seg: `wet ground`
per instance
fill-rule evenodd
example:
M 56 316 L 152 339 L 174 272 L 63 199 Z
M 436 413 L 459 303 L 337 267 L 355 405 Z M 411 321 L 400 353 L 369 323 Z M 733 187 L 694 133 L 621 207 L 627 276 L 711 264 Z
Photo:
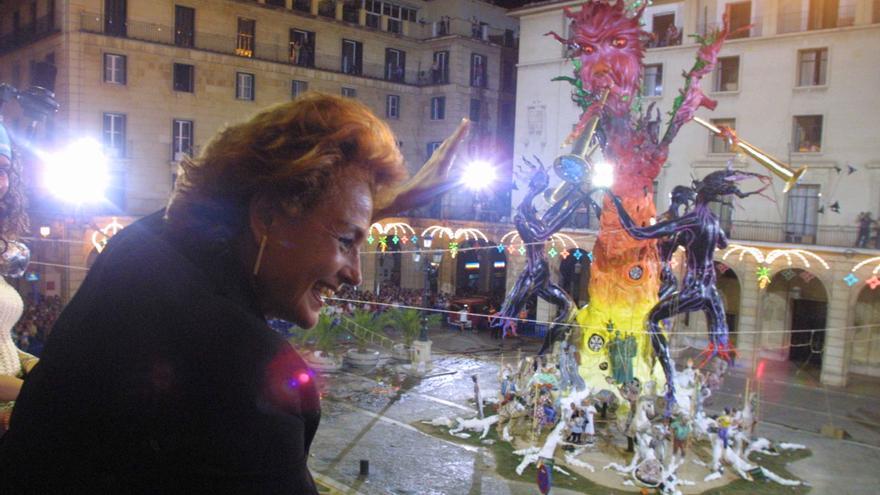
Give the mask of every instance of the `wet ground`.
M 489 447 L 464 444 L 428 434 L 413 426 L 417 422 L 444 416 L 470 418 L 475 416 L 472 375 L 478 376 L 484 398 L 497 394 L 499 359 L 512 362 L 516 357 L 515 343 L 506 342 L 504 352 L 499 352 L 498 343 L 478 335 L 444 331 L 434 333 L 434 367 L 421 379 L 411 377 L 403 365 L 388 367 L 381 372 L 344 372 L 325 381 L 322 422 L 311 451 L 310 467 L 318 479 L 333 483 L 345 493 L 386 494 L 537 494 L 534 479 L 525 477 L 517 482 L 496 474 L 494 458 Z M 819 428 L 829 416 L 816 415 L 822 400 L 841 421 L 861 411 L 867 415 L 876 414 L 875 398 L 839 391 L 837 396 L 828 395 L 834 391 L 788 386 L 780 379 L 778 384 L 765 391 L 764 419 L 771 420 L 760 425 L 757 433 L 774 439 L 806 444 L 814 455 L 790 465 L 790 471 L 813 485 L 812 493 L 875 494 L 880 483 L 880 471 L 875 468 L 880 449 L 870 445 L 821 437 L 810 430 Z M 734 373 L 717 396 L 719 408 L 725 396 L 733 403 L 741 392 L 743 378 Z M 369 461 L 369 476 L 359 476 L 360 460 Z M 533 352 L 539 343 L 525 341 L 524 353 Z M 579 493 L 571 490 L 554 489 L 553 494 Z M 866 427 L 863 435 L 876 434 L 876 430 Z M 788 493 L 781 486 L 778 493 Z

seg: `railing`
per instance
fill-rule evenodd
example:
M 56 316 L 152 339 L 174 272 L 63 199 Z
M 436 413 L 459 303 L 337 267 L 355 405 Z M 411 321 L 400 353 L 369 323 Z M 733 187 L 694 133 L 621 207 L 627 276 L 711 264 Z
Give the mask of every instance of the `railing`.
M 54 24 L 54 19 L 48 16 L 44 16 L 37 19 L 35 23 L 23 26 L 15 33 L 11 33 L 0 37 L 0 54 L 7 53 L 26 45 L 30 44 L 60 31 Z
M 342 57 L 322 54 L 303 53 L 301 47 L 297 62 L 291 60 L 292 53 L 290 44 L 280 44 L 262 43 L 246 36 L 225 36 L 201 32 L 195 32 L 194 43 L 189 43 L 190 47 L 203 50 L 286 64 L 314 67 L 325 71 L 383 80 L 387 79 L 385 63 L 365 63 L 361 68 L 349 64 L 347 72 L 343 70 Z M 168 45 L 175 46 L 175 36 L 174 29 L 165 25 L 135 21 L 126 21 L 125 28 L 126 38 Z M 105 34 L 105 26 L 102 14 L 82 13 L 80 29 L 85 32 Z M 430 82 L 418 76 L 415 70 L 408 70 L 402 74 L 396 73 L 393 81 L 402 83 L 426 85 Z
M 790 244 L 799 244 L 840 247 L 855 247 L 858 235 L 858 228 L 853 226 L 795 225 L 783 223 L 739 221 L 733 221 L 731 230 L 727 233 L 729 238 L 733 240 L 750 241 Z
M 749 24 L 750 28 L 734 35 L 730 36 L 729 39 L 734 39 L 754 37 L 758 37 L 762 36 L 762 18 L 752 18 Z M 711 22 L 707 23 L 699 23 L 697 27 L 697 32 L 702 36 L 706 36 L 713 31 L 722 27 L 722 24 L 718 22 Z M 731 28 L 732 32 L 737 28 Z
M 374 344 L 391 351 L 397 342 L 372 330 L 366 328 L 343 316 L 341 319 L 341 323 L 346 330 L 352 334 L 357 339 L 369 344 Z

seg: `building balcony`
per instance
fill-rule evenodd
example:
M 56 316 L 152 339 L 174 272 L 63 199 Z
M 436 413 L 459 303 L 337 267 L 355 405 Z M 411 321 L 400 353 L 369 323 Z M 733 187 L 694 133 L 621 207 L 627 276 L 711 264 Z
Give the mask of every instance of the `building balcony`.
M 856 7 L 855 3 L 848 4 L 842 3 L 836 11 L 820 11 L 819 9 L 809 10 L 800 10 L 792 12 L 781 12 L 778 17 L 777 30 L 779 34 L 802 32 L 823 29 L 830 29 L 848 27 L 853 26 L 855 22 L 855 13 Z
M 293 50 L 290 43 L 284 44 L 262 43 L 250 36 L 244 34 L 225 36 L 201 32 L 186 33 L 184 37 L 171 26 L 129 20 L 122 26 L 112 26 L 104 21 L 104 15 L 93 13 L 82 13 L 80 30 L 85 32 L 137 40 L 152 43 L 201 50 L 270 62 L 314 68 L 319 70 L 399 83 L 423 86 L 433 84 L 429 76 L 421 77 L 413 71 L 404 71 L 396 70 L 390 75 L 385 63 L 364 63 L 360 66 L 344 62 L 342 55 L 330 55 L 314 52 L 313 48 L 301 48 Z
M 60 31 L 55 25 L 54 19 L 48 16 L 37 18 L 35 23 L 20 27 L 18 31 L 0 36 L 0 54 L 5 54 L 40 40 Z
M 783 244 L 794 244 L 851 248 L 856 246 L 858 231 L 856 226 L 828 225 L 810 225 L 752 221 L 735 221 L 726 229 L 728 237 L 733 241 L 753 241 Z M 876 248 L 876 239 L 872 237 L 865 248 L 869 249 Z

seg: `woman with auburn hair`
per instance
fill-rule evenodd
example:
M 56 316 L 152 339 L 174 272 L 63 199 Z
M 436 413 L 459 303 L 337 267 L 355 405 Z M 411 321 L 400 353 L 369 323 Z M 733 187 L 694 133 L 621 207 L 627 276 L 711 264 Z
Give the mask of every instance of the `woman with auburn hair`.
M 320 405 L 313 375 L 296 351 L 266 325 L 266 317 L 281 317 L 307 329 L 315 324 L 325 297 L 361 281 L 359 250 L 374 220 L 415 206 L 452 186 L 446 175 L 467 128 L 466 120 L 413 179 L 401 184 L 406 169 L 390 129 L 363 105 L 351 99 L 314 93 L 263 111 L 249 121 L 223 130 L 210 142 L 200 157 L 186 162 L 166 210 L 144 218 L 114 236 L 55 325 L 41 361 L 25 383 L 6 438 L 0 446 L 0 462 L 15 462 L 16 469 L 0 473 L 0 485 L 43 494 L 83 489 L 96 493 L 204 493 L 318 493 L 306 464 L 320 416 Z

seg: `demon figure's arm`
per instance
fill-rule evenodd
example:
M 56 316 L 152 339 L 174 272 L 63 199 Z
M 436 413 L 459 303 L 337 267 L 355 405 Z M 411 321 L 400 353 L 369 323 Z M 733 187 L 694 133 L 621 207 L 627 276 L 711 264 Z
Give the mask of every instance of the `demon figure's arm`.
M 503 336 L 507 336 L 515 326 L 519 310 L 526 301 L 533 291 L 533 287 L 535 283 L 533 274 L 526 268 L 520 275 L 513 287 L 507 295 L 501 308 L 497 314 L 493 326 L 503 328 Z
M 705 37 L 697 36 L 697 40 L 701 46 L 697 54 L 695 64 L 688 72 L 684 73 L 685 85 L 676 99 L 671 112 L 671 120 L 662 140 L 662 144 L 669 145 L 683 125 L 692 119 L 695 113 L 701 106 L 713 110 L 718 103 L 704 94 L 700 88 L 700 80 L 706 75 L 713 71 L 717 62 L 718 55 L 724 41 L 731 35 L 727 13 L 723 17 L 723 24 L 721 29 L 717 30 Z M 733 31 L 736 33 L 743 29 L 748 29 L 752 26 L 746 26 Z
M 625 209 L 619 197 L 609 192 L 609 194 L 617 209 L 619 218 L 622 225 L 629 235 L 638 240 L 656 239 L 670 236 L 680 231 L 685 230 L 694 224 L 694 220 L 689 216 L 684 216 L 679 218 L 663 221 L 649 226 L 641 227 L 637 226 Z

